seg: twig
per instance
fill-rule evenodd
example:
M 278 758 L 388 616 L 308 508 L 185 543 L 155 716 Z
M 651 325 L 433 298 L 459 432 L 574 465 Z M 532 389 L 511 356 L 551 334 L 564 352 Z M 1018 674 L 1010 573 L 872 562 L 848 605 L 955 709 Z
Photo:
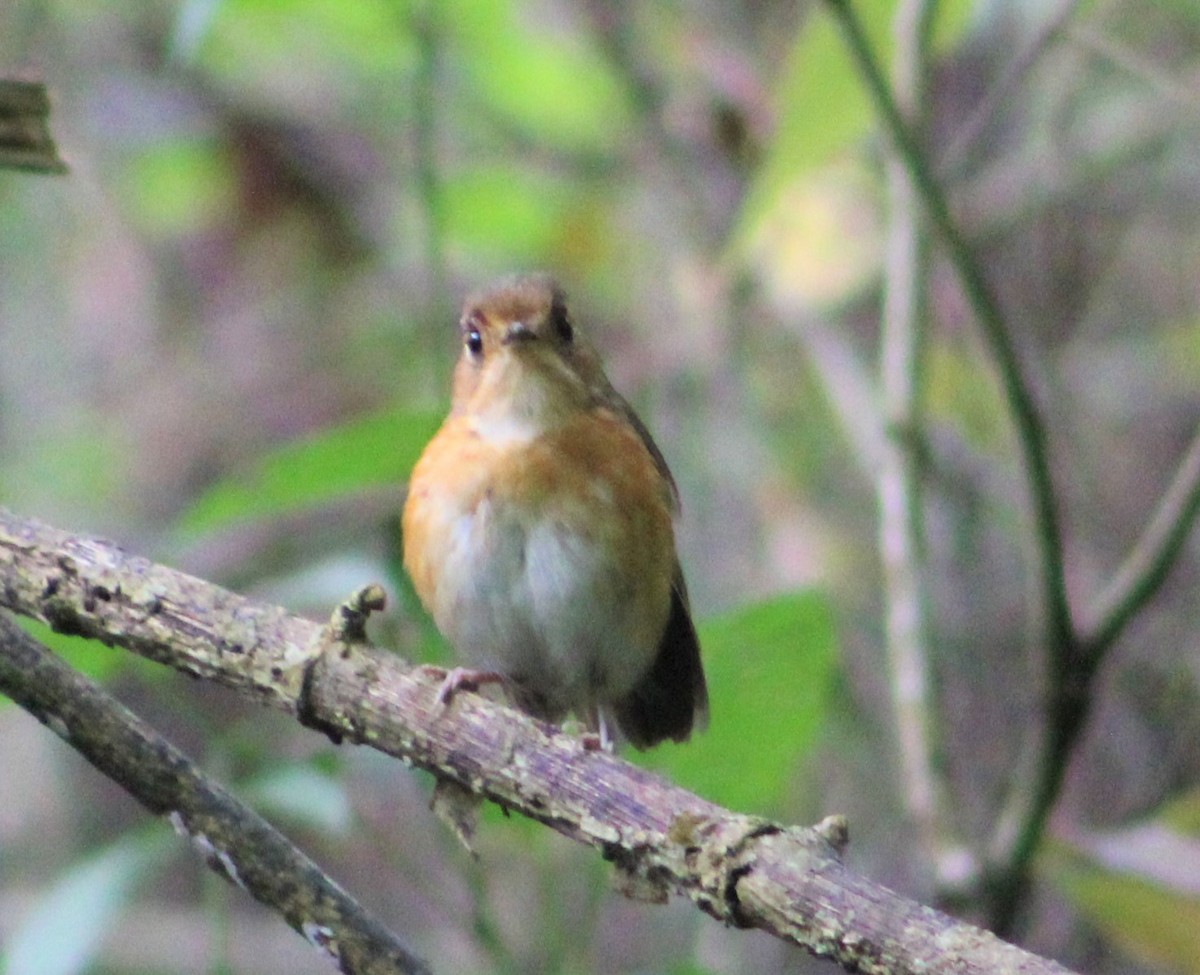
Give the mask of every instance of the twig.
M 77 673 L 0 612 L 0 691 L 25 708 L 154 814 L 168 817 L 177 831 L 189 837 L 213 871 L 281 914 L 289 925 L 335 962 L 342 972 L 369 975 L 428 975 L 428 967 L 270 824 L 205 775 L 189 759 L 96 684 Z
M 834 816 L 813 830 L 788 827 L 729 812 L 607 753 L 592 751 L 557 729 L 467 692 L 456 696 L 448 710 L 437 703 L 438 677 L 358 642 L 362 615 L 375 604 L 373 593 L 345 605 L 346 623 L 326 630 L 148 561 L 126 555 L 110 544 L 57 531 L 0 510 L 0 605 L 237 687 L 242 693 L 285 710 L 334 738 L 374 746 L 602 851 L 637 895 L 664 899 L 673 888 L 723 923 L 763 929 L 853 970 L 888 975 L 995 972 L 1062 973 L 1061 966 L 1019 950 L 988 933 L 911 902 L 846 870 L 839 857 L 846 840 L 844 821 Z
M 939 791 L 933 767 L 924 602 L 924 564 L 920 474 L 916 443 L 921 428 L 920 387 L 928 248 L 913 184 L 903 161 L 892 152 L 885 163 L 890 210 L 885 245 L 883 306 L 881 316 L 880 384 L 886 438 L 881 451 L 877 484 L 885 634 L 884 647 L 888 662 L 903 797 L 931 870 L 938 871 L 940 838 Z M 914 128 L 923 116 L 929 29 L 935 4 L 927 0 L 906 0 L 897 11 L 894 27 L 896 49 L 893 76 L 896 96 Z
M 1190 113 L 1195 112 L 1195 97 L 1193 91 L 1178 82 L 1154 63 L 1131 48 L 1097 32 L 1076 27 L 1068 31 L 1068 39 L 1094 57 L 1106 61 L 1148 87 L 1162 98 L 1175 103 L 1175 107 Z
M 1200 430 L 1197 430 L 1172 480 L 1147 526 L 1109 584 L 1095 601 L 1089 612 L 1089 623 L 1083 627 L 1080 638 L 1095 666 L 1128 623 L 1159 588 L 1175 561 L 1200 512 Z
M 1060 0 L 1058 7 L 1048 16 L 1033 39 L 1008 65 L 1003 75 L 995 85 L 991 87 L 956 134 L 940 161 L 939 170 L 947 180 L 952 180 L 966 169 L 981 137 L 994 122 L 1001 108 L 1010 102 L 1014 91 L 1037 63 L 1045 51 L 1060 35 L 1079 5 L 1079 0 Z

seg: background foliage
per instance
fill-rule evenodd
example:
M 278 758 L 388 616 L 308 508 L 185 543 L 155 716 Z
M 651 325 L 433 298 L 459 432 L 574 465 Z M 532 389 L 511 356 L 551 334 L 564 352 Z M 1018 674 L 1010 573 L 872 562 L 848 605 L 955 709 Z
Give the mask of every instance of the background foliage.
M 941 802 L 932 849 L 913 817 L 898 759 L 877 513 L 881 451 L 880 316 L 891 193 L 876 115 L 840 35 L 819 4 L 523 0 L 189 0 L 132 5 L 16 0 L 0 9 L 0 73 L 44 75 L 55 95 L 54 131 L 73 171 L 61 180 L 0 173 L 0 503 L 320 617 L 359 584 L 383 579 L 396 598 L 376 637 L 414 659 L 443 653 L 397 567 L 403 478 L 445 407 L 460 296 L 498 273 L 539 266 L 560 275 L 622 389 L 658 436 L 684 494 L 681 548 L 702 630 L 714 701 L 712 730 L 692 743 L 645 757 L 677 780 L 735 808 L 803 822 L 837 810 L 851 817 L 853 866 L 902 891 L 989 920 L 973 880 L 994 843 L 1043 685 L 1028 501 L 1007 400 L 956 277 L 936 245 L 923 266 L 925 322 L 916 372 L 921 601 L 933 695 L 926 712 Z M 1071 598 L 1089 602 L 1142 531 L 1200 418 L 1200 116 L 1200 9 L 1192 3 L 946 1 L 933 5 L 923 140 L 955 215 L 999 296 L 1048 424 Z M 496 816 L 481 834 L 481 862 L 471 863 L 426 809 L 430 782 L 375 755 L 334 748 L 276 718 L 95 644 L 56 644 L 300 839 L 319 861 L 444 971 L 781 972 L 820 966 L 764 936 L 722 930 L 686 906 L 641 907 L 608 892 L 605 866 L 543 830 Z M 1196 541 L 1108 658 L 1012 935 L 1033 949 L 1089 971 L 1200 971 L 1194 932 L 1200 905 L 1197 546 Z M 226 887 L 36 723 L 0 705 L 0 969 L 7 971 L 326 971 L 325 962 L 282 925 Z M 898 66 L 897 2 L 856 4 L 883 63 Z

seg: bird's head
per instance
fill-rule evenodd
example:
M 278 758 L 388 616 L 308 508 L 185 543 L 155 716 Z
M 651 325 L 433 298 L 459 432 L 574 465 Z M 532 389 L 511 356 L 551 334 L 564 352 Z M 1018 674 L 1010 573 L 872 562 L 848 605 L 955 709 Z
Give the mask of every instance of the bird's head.
M 484 435 L 504 439 L 526 439 L 561 424 L 605 395 L 609 388 L 598 358 L 569 315 L 563 292 L 549 275 L 535 274 L 509 278 L 467 299 L 460 322 L 462 349 L 454 380 L 454 413 L 470 415 Z

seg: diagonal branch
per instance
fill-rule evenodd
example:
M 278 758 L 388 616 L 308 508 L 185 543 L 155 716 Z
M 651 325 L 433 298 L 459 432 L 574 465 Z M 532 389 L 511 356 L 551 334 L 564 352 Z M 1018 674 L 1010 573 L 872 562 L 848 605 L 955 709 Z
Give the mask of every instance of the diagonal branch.
M 673 889 L 717 919 L 739 927 L 758 927 L 852 970 L 891 975 L 1009 971 L 1050 975 L 1066 970 L 847 871 L 839 855 L 846 841 L 844 821 L 835 816 L 814 830 L 788 827 L 729 812 L 612 755 L 595 752 L 551 726 L 464 692 L 446 710 L 436 702 L 438 678 L 357 641 L 368 598 L 341 608 L 346 624 L 326 629 L 124 552 L 110 544 L 57 531 L 0 509 L 0 605 L 229 685 L 247 696 L 283 709 L 334 738 L 372 746 L 551 827 L 568 837 L 601 850 L 639 895 L 663 898 Z
M 949 146 L 943 153 L 940 170 L 951 182 L 969 167 L 982 137 L 995 122 L 1001 110 L 1011 102 L 1015 92 L 1040 60 L 1045 52 L 1063 33 L 1080 5 L 1080 0 L 1058 0 L 1058 4 L 1047 16 L 1030 43 L 1010 61 L 1001 77 L 987 92 L 954 136 Z
M 1146 528 L 1110 582 L 1091 607 L 1088 624 L 1083 627 L 1080 638 L 1094 666 L 1098 666 L 1103 656 L 1128 623 L 1159 588 L 1173 565 L 1200 512 L 1200 430 L 1197 430 L 1173 478 Z
M 172 745 L 90 680 L 80 675 L 0 613 L 0 690 L 52 729 L 103 773 L 119 783 L 153 814 L 168 815 L 176 830 L 191 837 L 214 871 L 280 913 L 295 930 L 336 962 L 341 971 L 366 975 L 428 975 L 428 967 L 264 819 L 210 779 Z

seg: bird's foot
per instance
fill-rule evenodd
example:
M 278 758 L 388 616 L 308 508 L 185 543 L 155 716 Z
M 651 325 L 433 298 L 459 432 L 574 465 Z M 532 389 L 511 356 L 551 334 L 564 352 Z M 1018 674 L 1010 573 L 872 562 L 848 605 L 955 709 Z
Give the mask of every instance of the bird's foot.
M 587 731 L 581 735 L 581 742 L 585 751 L 601 751 L 611 754 L 615 749 L 615 743 L 603 713 L 596 711 L 591 716 L 591 721 L 596 727 L 597 731 Z
M 435 676 L 442 676 L 443 678 L 436 695 L 436 703 L 442 707 L 447 706 L 454 695 L 460 690 L 476 691 L 484 684 L 499 684 L 505 681 L 504 675 L 494 671 L 457 667 L 450 669 L 426 665 L 423 669 Z

